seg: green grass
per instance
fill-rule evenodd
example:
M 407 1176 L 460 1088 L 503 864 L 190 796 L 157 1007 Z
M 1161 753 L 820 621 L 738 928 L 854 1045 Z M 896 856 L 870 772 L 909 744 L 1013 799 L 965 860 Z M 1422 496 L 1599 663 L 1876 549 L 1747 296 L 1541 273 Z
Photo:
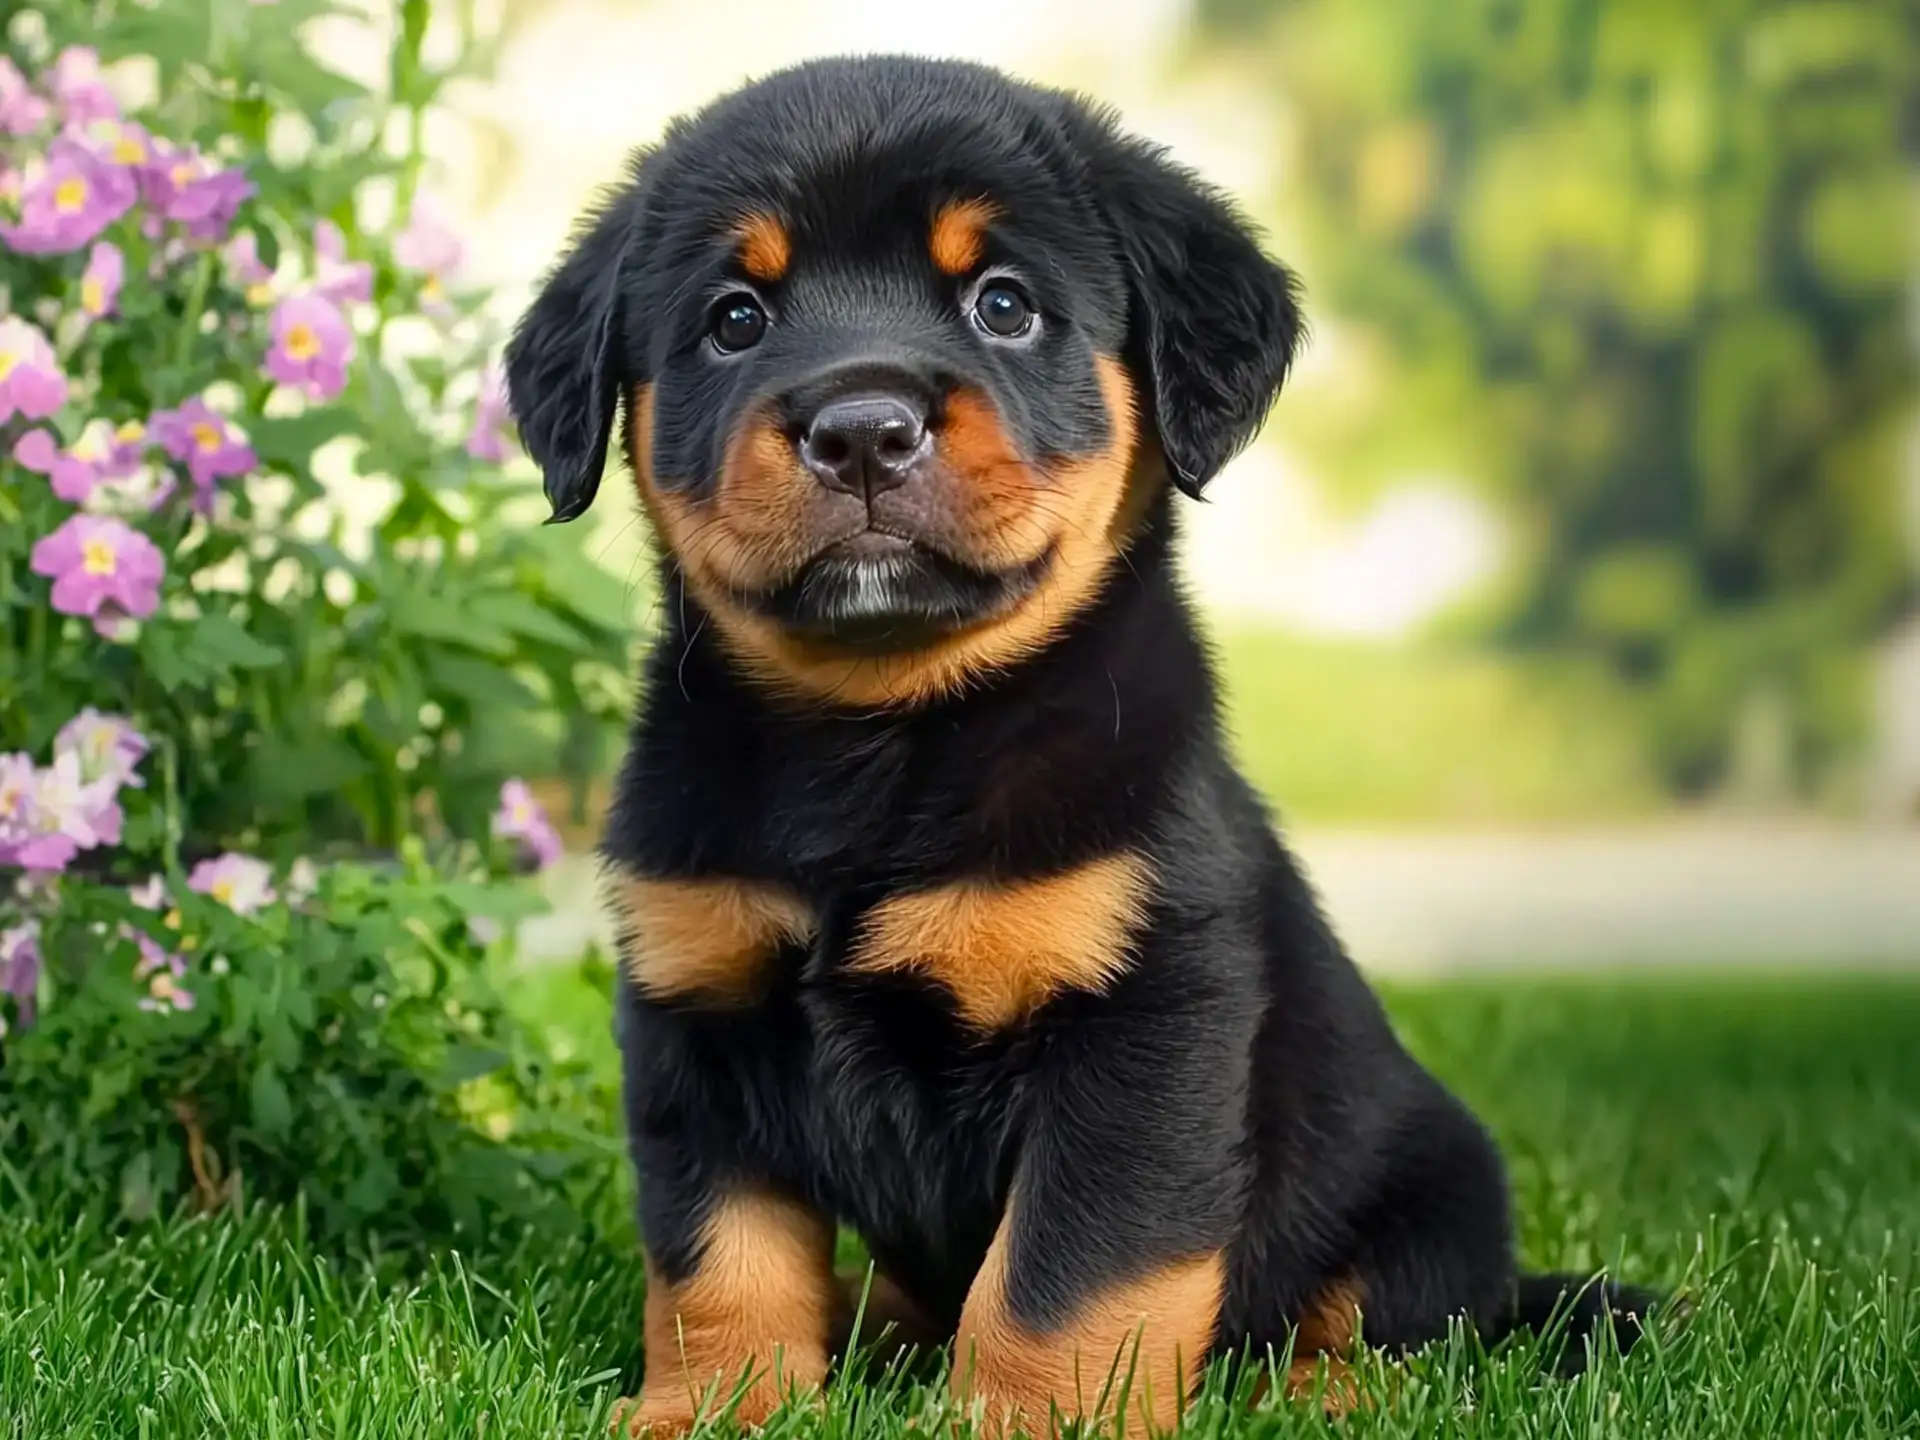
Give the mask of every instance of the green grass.
M 1801 980 L 1713 979 L 1533 981 L 1391 992 L 1403 1033 L 1492 1123 L 1511 1157 L 1524 1253 L 1534 1265 L 1599 1266 L 1693 1292 L 1694 1312 L 1634 1355 L 1572 1383 L 1541 1382 L 1526 1354 L 1482 1357 L 1464 1340 L 1438 1346 L 1408 1365 L 1369 1364 L 1363 1379 L 1381 1402 L 1336 1427 L 1348 1436 L 1916 1436 L 1920 1427 L 1920 1103 L 1920 979 Z M 600 1436 L 609 1400 L 638 1373 L 639 1268 L 619 1227 L 567 1247 L 464 1255 L 380 1254 L 345 1263 L 315 1253 L 292 1214 L 154 1224 L 109 1240 L 81 1202 L 31 1203 L 29 1177 L 0 1176 L 0 1437 L 17 1440 L 158 1436 L 277 1437 Z M 941 1415 L 938 1383 L 873 1375 L 837 1382 L 823 1416 L 802 1408 L 775 1418 L 770 1433 L 889 1439 L 931 1430 Z M 1215 1385 L 1192 1414 L 1193 1434 L 1327 1435 L 1330 1424 L 1308 1407 L 1269 1401 L 1249 1416 Z

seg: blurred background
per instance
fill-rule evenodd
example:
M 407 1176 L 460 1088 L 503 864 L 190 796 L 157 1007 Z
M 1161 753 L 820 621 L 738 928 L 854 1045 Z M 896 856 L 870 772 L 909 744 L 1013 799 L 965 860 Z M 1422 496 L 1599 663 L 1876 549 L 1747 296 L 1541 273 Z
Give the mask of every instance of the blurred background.
M 1314 330 L 1304 362 L 1261 439 L 1187 515 L 1186 569 L 1225 657 L 1234 731 L 1248 769 L 1277 805 L 1361 962 L 1378 969 L 1430 970 L 1513 962 L 1768 961 L 1846 965 L 1920 960 L 1920 439 L 1913 402 L 1920 299 L 1920 5 L 1882 0 L 979 0 L 963 9 L 857 0 L 498 0 L 478 25 L 501 36 L 492 69 L 428 118 L 433 188 L 504 320 L 515 314 L 593 192 L 672 117 L 755 75 L 811 55 L 883 49 L 964 56 L 1090 93 L 1238 197 L 1305 280 Z M 631 501 L 616 487 L 592 516 L 592 552 L 649 619 L 643 540 Z M 567 954 L 597 921 L 585 863 L 557 872 L 559 908 L 539 942 Z M 330 64 L 377 79 L 386 53 L 379 33 L 344 24 L 312 34 Z M 592 805 L 574 814 L 573 839 L 592 835 Z

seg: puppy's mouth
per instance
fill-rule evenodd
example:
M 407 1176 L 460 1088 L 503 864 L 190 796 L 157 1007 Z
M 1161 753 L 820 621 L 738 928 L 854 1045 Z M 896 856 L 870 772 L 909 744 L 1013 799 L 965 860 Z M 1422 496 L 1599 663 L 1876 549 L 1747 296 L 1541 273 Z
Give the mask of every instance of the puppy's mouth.
M 790 579 L 774 587 L 739 594 L 740 602 L 799 636 L 845 648 L 886 653 L 916 650 L 954 633 L 1005 615 L 1035 590 L 1052 562 L 1052 552 L 1007 570 L 988 571 L 963 563 L 907 536 L 875 526 L 826 547 Z

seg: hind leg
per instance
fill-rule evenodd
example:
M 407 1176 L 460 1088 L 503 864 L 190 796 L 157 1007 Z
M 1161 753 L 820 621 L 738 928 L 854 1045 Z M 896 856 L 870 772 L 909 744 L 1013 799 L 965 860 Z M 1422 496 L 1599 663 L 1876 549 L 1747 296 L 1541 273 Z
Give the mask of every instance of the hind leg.
M 1445 1335 L 1450 1321 L 1459 1316 L 1479 1328 L 1496 1325 L 1509 1304 L 1513 1274 L 1504 1174 L 1491 1142 L 1467 1114 L 1444 1095 L 1401 1129 L 1385 1180 L 1357 1211 L 1345 1254 L 1299 1302 L 1284 1306 L 1284 1321 L 1292 1327 L 1293 1352 L 1286 1388 L 1297 1399 L 1318 1393 L 1329 1412 L 1347 1409 L 1357 1397 L 1346 1368 L 1358 1345 L 1397 1351 L 1411 1350 Z
M 1471 1116 L 1447 1095 L 1407 1128 L 1387 1184 L 1364 1212 L 1353 1254 L 1351 1283 L 1359 1302 L 1364 1344 L 1395 1350 L 1413 1349 L 1445 1336 L 1450 1321 L 1461 1318 L 1487 1334 L 1497 1328 L 1510 1305 L 1514 1273 L 1510 1215 L 1504 1170 L 1494 1144 Z

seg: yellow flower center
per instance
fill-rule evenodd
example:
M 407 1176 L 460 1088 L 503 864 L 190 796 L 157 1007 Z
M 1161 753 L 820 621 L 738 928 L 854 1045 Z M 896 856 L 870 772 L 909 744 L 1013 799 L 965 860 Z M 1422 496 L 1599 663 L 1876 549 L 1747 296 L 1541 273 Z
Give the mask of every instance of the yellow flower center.
M 105 286 L 98 278 L 83 278 L 81 290 L 82 307 L 89 313 L 98 316 L 104 313 L 106 307 Z
M 220 428 L 209 422 L 201 421 L 192 426 L 192 435 L 199 448 L 204 452 L 211 452 L 219 450 L 225 438 Z
M 263 307 L 273 299 L 273 291 L 270 283 L 260 282 L 249 287 L 246 293 L 246 297 L 249 304 L 255 307 Z
M 145 146 L 135 136 L 123 135 L 115 143 L 112 150 L 113 158 L 119 163 L 126 165 L 143 164 L 148 158 L 148 153 Z
M 154 975 L 150 983 L 150 992 L 153 997 L 171 1002 L 178 990 L 177 984 L 171 975 L 164 970 Z
M 85 179 L 75 176 L 59 182 L 54 189 L 54 203 L 56 210 L 64 214 L 76 213 L 84 209 L 88 196 L 88 189 Z
M 0 381 L 4 381 L 19 361 L 19 356 L 14 352 L 0 349 Z
M 142 440 L 145 434 L 144 425 L 137 421 L 129 421 L 122 424 L 116 432 L 117 439 L 125 444 L 131 444 Z
M 234 894 L 234 885 L 232 881 L 224 879 L 213 884 L 210 892 L 211 896 L 221 904 L 231 906 Z
M 117 566 L 117 555 L 113 546 L 105 540 L 94 538 L 82 542 L 83 570 L 88 575 L 104 577 L 115 575 Z
M 90 463 L 104 458 L 107 453 L 107 447 L 97 428 L 89 427 L 69 450 L 73 457 Z
M 285 348 L 290 357 L 299 361 L 309 360 L 319 354 L 322 347 L 318 336 L 311 327 L 303 323 L 296 323 L 289 328 L 285 340 Z
M 175 185 L 185 187 L 194 177 L 194 168 L 191 163 L 181 162 L 174 165 L 170 171 L 171 180 Z
M 421 288 L 422 299 L 430 303 L 437 303 L 443 295 L 443 289 L 439 276 L 434 274 L 429 274 L 424 281 Z

